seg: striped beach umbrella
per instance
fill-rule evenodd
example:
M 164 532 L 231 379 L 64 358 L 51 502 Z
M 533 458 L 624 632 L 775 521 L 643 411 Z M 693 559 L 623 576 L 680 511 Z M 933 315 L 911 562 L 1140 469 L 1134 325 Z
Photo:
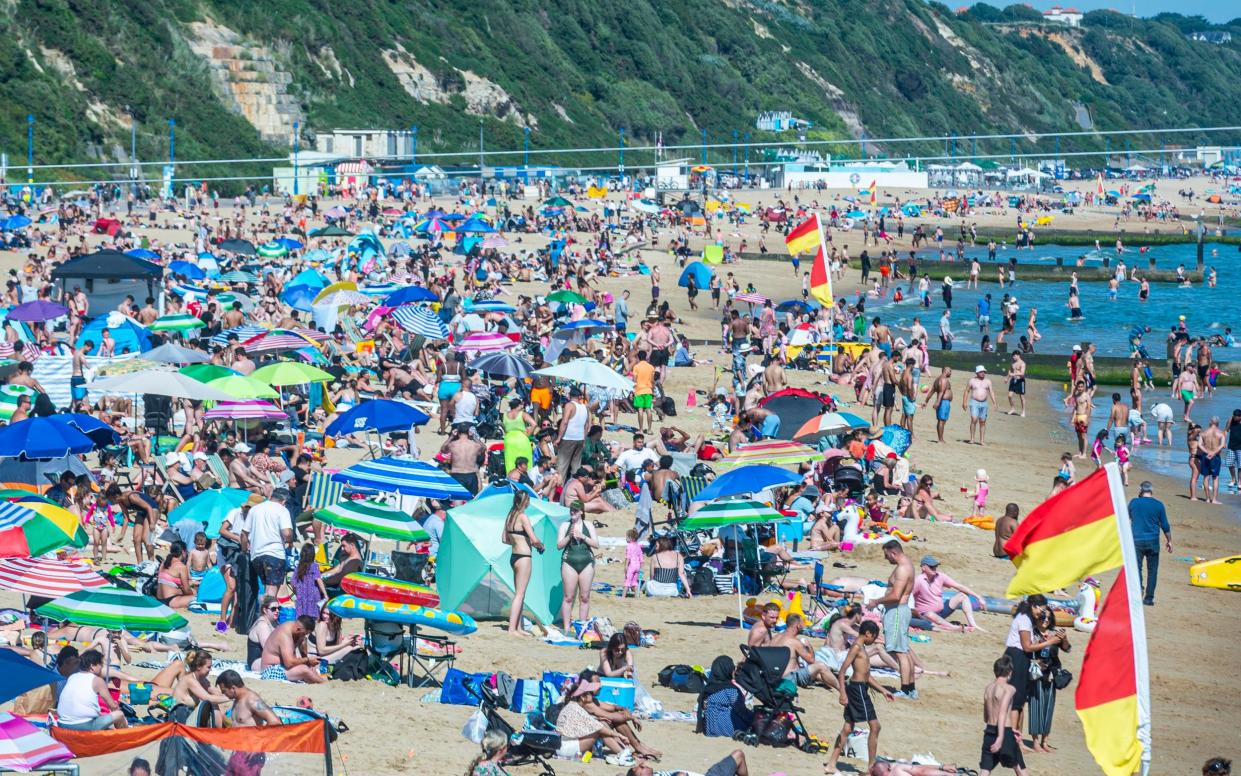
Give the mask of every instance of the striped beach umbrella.
M 757 501 L 743 499 L 739 500 L 720 500 L 705 505 L 692 515 L 681 522 L 680 527 L 684 530 L 702 530 L 718 528 L 730 525 L 766 523 L 786 519 L 776 509 Z
M 46 558 L 6 558 L 0 561 L 0 588 L 31 595 L 49 598 L 56 598 L 79 590 L 102 587 L 108 584 L 106 580 L 80 560 L 62 560 Z
M 735 301 L 755 305 L 764 305 L 768 300 L 768 298 L 758 293 L 741 293 L 734 297 Z
M 318 346 L 317 341 L 301 333 L 286 329 L 277 329 L 257 335 L 242 342 L 242 346 L 247 353 L 276 353 Z
M 373 297 L 385 298 L 398 291 L 404 286 L 394 282 L 380 284 L 371 284 L 365 285 L 357 289 L 361 293 Z
M 260 245 L 256 250 L 258 255 L 265 258 L 281 258 L 289 254 L 289 248 L 280 242 L 270 242 Z
M 75 755 L 64 744 L 52 738 L 49 734 L 22 718 L 6 712 L 0 712 L 0 769 L 7 771 L 27 772 L 39 769 L 48 764 L 71 760 Z
M 406 513 L 388 505 L 369 500 L 350 501 L 346 500 L 315 512 L 315 518 L 331 526 L 356 533 L 399 541 L 426 541 L 430 536 Z
M 175 294 L 184 298 L 205 298 L 208 293 L 208 289 L 203 286 L 196 285 L 189 283 L 181 283 L 173 286 L 171 290 Z
M 448 339 L 449 335 L 448 329 L 439 316 L 428 308 L 411 304 L 406 304 L 393 309 L 390 317 L 405 331 L 423 336 L 429 339 Z
M 232 402 L 221 402 L 203 414 L 206 420 L 284 420 L 288 417 L 286 413 L 269 402 L 255 399 Z
M 429 463 L 416 460 L 389 456 L 372 460 L 358 462 L 334 474 L 331 479 L 356 489 L 386 492 L 397 492 L 401 494 L 441 499 L 468 500 L 472 496 L 461 484 L 439 468 Z
M 109 585 L 104 587 L 81 590 L 64 596 L 41 606 L 35 611 L 39 615 L 58 622 L 69 622 L 77 625 L 101 627 L 111 630 L 166 632 L 186 627 L 188 623 L 184 617 L 155 599 L 135 591 Z
M 515 346 L 517 343 L 505 335 L 498 332 L 475 332 L 468 335 L 461 341 L 454 345 L 454 349 L 460 352 L 472 351 L 477 352 L 498 352 Z
M 0 503 L 0 557 L 35 557 L 71 545 L 78 547 L 86 546 L 88 538 L 78 518 L 67 510 L 57 505 L 31 501 L 19 503 Z
M 205 327 L 206 323 L 195 316 L 185 313 L 160 316 L 146 328 L 152 331 L 174 331 L 183 332 Z
M 793 438 L 805 442 L 812 442 L 823 436 L 838 434 L 855 429 L 865 429 L 870 427 L 870 422 L 854 414 L 846 412 L 829 412 L 810 418 L 793 434 Z
M 728 465 L 737 465 L 763 463 L 774 464 L 787 464 L 807 462 L 820 457 L 819 453 L 810 446 L 789 440 L 772 439 L 738 445 L 734 451 L 722 459 L 722 463 Z
M 305 363 L 289 361 L 281 361 L 263 367 L 254 371 L 250 376 L 252 380 L 258 381 L 275 387 L 293 385 L 300 385 L 333 380 L 334 376 L 326 371 Z
M 239 344 L 257 336 L 265 333 L 269 330 L 263 326 L 252 325 L 243 325 L 224 330 L 210 338 L 209 343 L 223 347 L 228 345 L 228 340 L 231 335 L 235 335 Z
M 218 278 L 222 281 L 228 283 L 235 283 L 250 284 L 259 282 L 257 276 L 252 273 L 240 270 L 234 270 L 223 274 Z

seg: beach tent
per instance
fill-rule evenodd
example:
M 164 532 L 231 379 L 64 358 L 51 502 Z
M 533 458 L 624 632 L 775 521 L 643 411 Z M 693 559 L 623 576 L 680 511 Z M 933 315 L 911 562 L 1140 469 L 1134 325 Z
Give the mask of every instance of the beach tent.
M 703 249 L 703 256 L 702 261 L 707 264 L 719 264 L 723 262 L 724 256 L 724 248 L 720 245 L 705 245 Z
M 62 291 L 71 292 L 74 287 L 79 287 L 89 295 L 92 309 L 116 309 L 128 294 L 140 303 L 148 297 L 156 296 L 155 287 L 165 272 L 160 265 L 113 250 L 102 250 L 64 262 L 53 269 L 51 275 L 54 280 L 60 280 Z
M 149 332 L 133 319 L 118 312 L 114 311 L 93 319 L 83 329 L 74 346 L 81 348 L 88 339 L 95 345 L 87 355 L 96 355 L 105 329 L 109 331 L 114 342 L 116 354 L 145 352 L 151 349 L 151 342 Z
M 758 405 L 781 418 L 779 427 L 774 438 L 790 440 L 798 430 L 810 419 L 823 413 L 831 401 L 830 397 L 798 388 L 787 388 L 768 395 Z
M 441 608 L 447 611 L 459 610 L 477 619 L 505 619 L 514 594 L 513 570 L 510 564 L 511 547 L 501 541 L 503 527 L 514 498 L 510 489 L 488 488 L 472 501 L 448 511 L 437 559 L 437 583 Z M 560 571 L 561 559 L 559 552 L 550 551 L 534 554 L 532 572 L 525 599 L 525 611 L 535 620 L 548 625 L 556 620 L 563 594 Z M 555 547 L 559 525 L 569 518 L 568 508 L 541 499 L 531 498 L 527 512 L 537 537 L 549 548 Z
M 701 262 L 696 261 L 688 264 L 683 271 L 678 281 L 678 287 L 688 287 L 688 280 L 691 274 L 694 278 L 698 289 L 706 289 L 711 278 L 714 274 L 714 271 Z

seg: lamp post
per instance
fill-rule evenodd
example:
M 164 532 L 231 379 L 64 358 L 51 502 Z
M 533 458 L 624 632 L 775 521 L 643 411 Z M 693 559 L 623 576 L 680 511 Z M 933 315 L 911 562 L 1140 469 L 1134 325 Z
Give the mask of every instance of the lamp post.
M 528 126 L 523 128 L 523 165 L 528 177 L 529 165 L 529 142 L 531 130 Z
M 619 146 L 618 169 L 618 175 L 624 176 L 624 161 L 625 139 L 625 130 L 623 127 L 618 130 L 619 134 Z
M 416 160 L 418 137 L 418 128 L 416 124 L 411 127 L 411 166 L 416 165 Z
M 295 197 L 299 195 L 299 176 L 298 172 L 299 136 L 299 122 L 295 121 L 293 124 L 293 166 L 294 170 L 293 187 L 293 194 Z
M 34 139 L 35 118 L 33 114 L 27 115 L 28 131 L 28 183 L 33 183 Z
M 479 172 L 480 186 L 483 177 L 484 157 L 484 121 L 480 117 L 479 124 Z
M 702 164 L 707 164 L 707 137 L 708 135 L 706 127 L 701 130 L 702 146 Z
M 749 173 L 749 166 L 750 144 L 751 134 L 747 132 L 744 137 L 745 143 L 745 147 L 744 151 L 745 157 L 745 172 L 748 179 Z
M 733 130 L 732 133 L 733 142 L 732 155 L 732 166 L 734 175 L 737 166 L 738 158 L 738 150 L 737 146 L 739 135 L 738 130 Z

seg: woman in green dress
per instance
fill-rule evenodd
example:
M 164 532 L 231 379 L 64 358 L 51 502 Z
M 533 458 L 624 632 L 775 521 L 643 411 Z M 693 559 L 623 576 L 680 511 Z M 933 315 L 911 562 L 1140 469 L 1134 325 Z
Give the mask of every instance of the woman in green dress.
M 525 411 L 523 401 L 516 397 L 509 400 L 509 408 L 503 416 L 505 473 L 511 472 L 515 467 L 516 458 L 524 457 L 530 465 L 534 465 L 532 443 L 529 435 L 535 430 L 536 424 L 532 417 Z

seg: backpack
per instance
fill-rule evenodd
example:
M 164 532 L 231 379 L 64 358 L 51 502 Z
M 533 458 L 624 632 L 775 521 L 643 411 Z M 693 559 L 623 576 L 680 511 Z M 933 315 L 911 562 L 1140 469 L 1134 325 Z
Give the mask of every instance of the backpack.
M 716 595 L 718 592 L 715 582 L 715 575 L 712 569 L 706 566 L 702 566 L 695 570 L 690 577 L 690 590 L 694 596 Z
M 369 659 L 368 653 L 363 649 L 355 649 L 336 661 L 332 671 L 332 678 L 341 681 L 352 681 L 365 679 L 368 673 Z
M 153 575 L 147 577 L 140 583 L 139 592 L 145 596 L 155 598 L 158 592 L 158 577 Z
M 669 396 L 664 396 L 660 401 L 660 410 L 662 414 L 668 417 L 675 417 L 677 414 L 675 400 Z
M 691 666 L 683 664 L 667 666 L 659 672 L 658 678 L 659 684 L 678 692 L 698 694 L 706 687 L 706 677 L 700 672 Z
M 792 721 L 787 713 L 774 711 L 764 708 L 755 710 L 754 719 L 751 729 L 758 737 L 760 742 L 773 746 L 785 746 L 791 743 L 792 733 Z

